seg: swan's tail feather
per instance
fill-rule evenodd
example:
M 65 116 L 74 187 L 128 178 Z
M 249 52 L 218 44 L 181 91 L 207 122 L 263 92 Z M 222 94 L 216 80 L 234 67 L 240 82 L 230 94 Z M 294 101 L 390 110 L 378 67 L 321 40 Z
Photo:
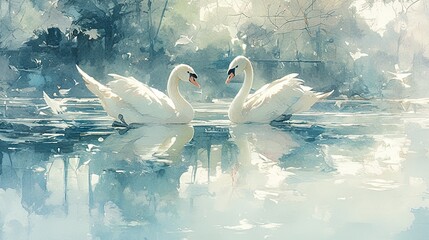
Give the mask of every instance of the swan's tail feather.
M 318 93 L 311 91 L 305 91 L 301 98 L 294 104 L 290 110 L 293 113 L 297 113 L 306 111 L 310 109 L 316 102 L 329 96 L 334 92 L 332 91 L 325 93 Z
M 106 86 L 100 83 L 92 77 L 89 75 L 76 65 L 76 67 L 78 71 L 81 75 L 88 89 L 99 98 L 103 97 L 106 93 L 107 90 L 109 90 Z
M 306 92 L 301 96 L 301 97 L 290 109 L 290 111 L 292 114 L 301 112 L 309 110 L 318 100 L 318 99 L 317 95 L 310 91 Z

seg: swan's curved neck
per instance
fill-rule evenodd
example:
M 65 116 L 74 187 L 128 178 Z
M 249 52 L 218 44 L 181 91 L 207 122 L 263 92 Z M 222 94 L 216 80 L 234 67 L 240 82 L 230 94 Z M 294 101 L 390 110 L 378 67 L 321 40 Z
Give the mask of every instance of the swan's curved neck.
M 238 93 L 230 105 L 229 114 L 230 119 L 235 122 L 241 122 L 240 118 L 242 118 L 243 117 L 242 112 L 243 105 L 246 99 L 250 92 L 251 88 L 253 84 L 253 69 L 252 65 L 250 61 L 248 61 L 248 63 L 244 69 L 245 76 L 243 85 L 242 86 Z
M 188 119 L 189 117 L 192 121 L 193 115 L 193 109 L 190 103 L 184 99 L 184 98 L 179 91 L 179 82 L 180 80 L 177 74 L 176 69 L 174 69 L 171 73 L 169 77 L 167 85 L 167 89 L 168 95 L 174 104 L 178 114 L 177 118 L 178 116 L 181 120 L 183 117 L 183 122 L 189 122 Z

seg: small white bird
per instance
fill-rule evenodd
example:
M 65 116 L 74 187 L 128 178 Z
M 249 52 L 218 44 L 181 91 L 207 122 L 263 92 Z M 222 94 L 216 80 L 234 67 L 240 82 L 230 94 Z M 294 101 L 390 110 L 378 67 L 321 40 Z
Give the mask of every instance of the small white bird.
M 402 71 L 404 70 L 400 70 L 399 65 L 397 64 L 395 64 L 395 71 L 397 72 L 392 72 L 388 71 L 388 73 L 392 75 L 393 77 L 389 79 L 389 81 L 394 80 L 396 80 L 400 82 L 402 86 L 406 88 L 410 88 L 411 86 L 406 83 L 406 78 L 413 74 L 407 71 L 409 70 Z
M 344 102 L 344 100 L 337 100 L 335 103 L 335 105 L 336 107 L 341 108 Z
M 349 52 L 350 56 L 352 57 L 353 61 L 355 61 L 363 57 L 365 57 L 369 55 L 366 53 L 362 53 L 360 49 L 358 48 L 356 52 L 355 53 Z
M 41 109 L 43 109 L 50 108 L 54 114 L 58 115 L 59 114 L 63 114 L 66 109 L 66 107 L 62 106 L 64 104 L 64 100 L 63 99 L 59 100 L 55 100 L 51 98 L 43 91 L 43 96 L 44 100 L 47 105 L 48 106 Z
M 192 43 L 193 43 L 192 38 L 194 37 L 191 37 L 193 36 L 189 37 L 185 35 L 181 35 L 179 39 L 176 41 L 175 46 L 180 45 L 186 45 Z
M 59 93 L 63 96 L 67 95 L 71 89 L 59 89 Z

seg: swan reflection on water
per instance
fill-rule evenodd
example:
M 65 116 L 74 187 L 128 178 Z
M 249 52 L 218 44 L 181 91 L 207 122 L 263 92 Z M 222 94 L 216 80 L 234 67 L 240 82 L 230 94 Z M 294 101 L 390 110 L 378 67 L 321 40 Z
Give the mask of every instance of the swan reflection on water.
M 131 129 L 124 133 L 118 132 L 107 137 L 101 145 L 102 151 L 108 154 L 114 153 L 113 154 L 108 157 L 127 159 L 125 160 L 134 160 L 139 159 L 143 160 L 160 159 L 165 159 L 171 161 L 175 160 L 179 158 L 185 144 L 191 140 L 194 134 L 194 129 L 191 125 L 174 124 L 169 125 L 144 125 L 134 129 Z
M 427 199 L 427 179 L 424 170 L 413 168 L 413 161 L 418 161 L 418 166 L 427 166 L 419 154 L 412 161 L 405 161 L 404 152 L 408 149 L 419 152 L 417 144 L 428 144 L 420 134 L 427 134 L 427 130 L 420 128 L 408 132 L 409 139 L 423 139 L 423 143 L 409 140 L 400 134 L 384 135 L 378 132 L 373 135 L 361 136 L 336 127 L 334 135 L 329 127 L 315 126 L 294 122 L 290 125 L 280 126 L 250 124 L 225 126 L 203 125 L 178 125 L 144 126 L 122 133 L 114 132 L 107 136 L 78 137 L 62 152 L 56 150 L 62 145 L 49 142 L 50 149 L 29 147 L 2 142 L 3 168 L 0 175 L 1 195 L 8 199 L 7 208 L 0 208 L 5 224 L 3 237 L 14 236 L 18 239 L 27 239 L 16 233 L 29 233 L 37 239 L 56 238 L 70 235 L 74 239 L 98 238 L 123 239 L 219 239 L 219 233 L 229 239 L 263 239 L 266 235 L 278 240 L 284 237 L 299 238 L 306 232 L 305 238 L 344 239 L 352 232 L 367 233 L 380 239 L 388 239 L 411 226 L 415 214 L 409 210 L 429 206 Z M 303 231 L 309 227 L 315 231 Z
M 272 170 L 276 171 L 281 169 L 278 165 L 280 159 L 291 150 L 299 146 L 303 140 L 298 136 L 293 135 L 286 131 L 281 131 L 269 125 L 238 125 L 227 128 L 213 128 L 212 135 L 203 135 L 206 140 L 198 139 L 199 145 L 199 151 L 195 154 L 190 156 L 198 155 L 198 161 L 194 161 L 189 167 L 187 172 L 183 173 L 180 179 L 180 186 L 179 190 L 180 194 L 183 198 L 191 198 L 201 195 L 216 195 L 219 200 L 221 195 L 230 194 L 239 189 L 258 182 L 263 185 L 268 181 L 273 181 L 268 176 Z M 221 186 L 212 182 L 221 182 Z M 214 138 L 214 132 L 218 137 Z
M 253 182 L 268 178 L 260 183 L 273 184 L 275 176 L 267 177 L 273 169 L 277 172 L 280 168 L 276 164 L 283 155 L 292 149 L 299 146 L 301 141 L 299 137 L 291 135 L 287 132 L 279 131 L 267 125 L 225 127 L 207 126 L 169 125 L 167 126 L 144 126 L 136 129 L 132 129 L 123 134 L 115 133 L 106 138 L 99 146 L 101 151 L 92 156 L 91 169 L 92 174 L 99 176 L 93 186 L 93 204 L 104 206 L 110 201 L 117 207 L 128 213 L 128 218 L 133 219 L 137 217 L 136 212 L 130 209 L 139 207 L 141 209 L 146 207 L 133 204 L 134 199 L 150 196 L 152 200 L 148 202 L 147 208 L 154 208 L 160 198 L 165 201 L 179 197 L 192 199 L 196 196 L 205 195 L 221 195 L 229 191 L 218 193 L 216 189 L 211 189 L 209 184 L 223 178 L 224 187 L 236 188 L 241 185 L 247 185 L 249 180 Z M 100 209 L 103 214 L 107 209 Z M 259 155 L 256 161 L 254 155 Z M 131 196 L 129 191 L 134 192 Z

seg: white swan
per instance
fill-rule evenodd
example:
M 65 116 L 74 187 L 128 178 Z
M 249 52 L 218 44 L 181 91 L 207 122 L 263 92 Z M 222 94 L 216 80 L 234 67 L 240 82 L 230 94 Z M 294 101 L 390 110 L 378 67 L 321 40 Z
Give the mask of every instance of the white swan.
M 200 86 L 196 80 L 197 76 L 194 70 L 189 66 L 184 64 L 180 64 L 173 69 L 168 79 L 167 88 L 168 96 L 156 89 L 148 86 L 132 77 L 126 77 L 115 74 L 109 74 L 115 80 L 108 83 L 106 87 L 87 74 L 77 66 L 77 68 L 83 79 L 88 89 L 100 99 L 101 104 L 109 116 L 119 120 L 126 126 L 124 119 L 131 123 L 188 123 L 193 119 L 194 113 L 193 109 L 189 102 L 185 100 L 178 90 L 179 80 L 187 81 L 199 88 Z
M 238 56 L 229 64 L 228 77 L 225 83 L 228 84 L 234 76 L 242 72 L 246 73 L 243 85 L 229 107 L 228 116 L 231 121 L 237 123 L 248 123 L 252 122 L 263 123 L 268 123 L 274 121 L 283 121 L 289 119 L 292 114 L 308 110 L 315 102 L 330 95 L 333 91 L 326 93 L 320 93 L 312 91 L 310 87 L 302 85 L 303 80 L 295 78 L 299 74 L 293 73 L 288 75 L 280 79 L 274 81 L 263 86 L 253 94 L 248 96 L 253 83 L 253 68 L 249 59 L 243 56 Z

